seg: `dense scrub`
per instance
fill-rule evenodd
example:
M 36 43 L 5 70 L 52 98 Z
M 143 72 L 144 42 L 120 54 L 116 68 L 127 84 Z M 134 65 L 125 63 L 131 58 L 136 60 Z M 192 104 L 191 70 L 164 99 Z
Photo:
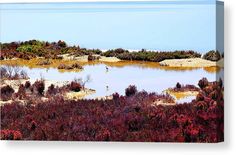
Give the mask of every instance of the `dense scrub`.
M 169 90 L 174 91 L 178 92 L 176 91 L 183 91 L 181 92 L 186 91 L 199 91 L 199 88 L 193 85 L 188 85 L 190 84 L 184 85 L 182 85 L 178 82 L 174 88 L 170 88 Z
M 14 101 L 18 99 L 23 100 L 30 100 L 31 104 L 32 104 L 36 103 L 36 101 L 40 100 L 41 97 L 45 97 L 50 98 L 55 96 L 56 95 L 60 95 L 60 96 L 69 91 L 78 92 L 84 89 L 83 82 L 84 81 L 75 80 L 71 81 L 71 82 L 60 87 L 52 84 L 46 89 L 45 86 L 45 82 L 42 78 L 41 80 L 37 80 L 32 84 L 28 81 L 25 82 L 25 84 L 20 84 L 17 92 L 15 92 L 13 88 L 11 86 L 7 85 L 1 87 L 0 92 L 0 100 L 4 101 L 13 100 L 15 100 Z
M 61 54 L 72 54 L 78 56 L 86 55 L 91 54 L 99 54 L 102 52 L 99 50 L 95 49 L 91 49 L 81 48 L 78 46 L 68 46 L 65 42 L 60 40 L 57 42 L 47 42 L 36 40 L 28 40 L 30 41 L 21 42 L 1 43 L 0 42 L 1 56 L 1 60 L 3 59 L 20 58 L 29 60 L 38 56 L 38 57 L 42 57 L 54 59 L 62 59 Z
M 149 61 L 158 62 L 162 61 L 166 59 L 177 59 L 190 58 L 194 58 L 202 56 L 200 54 L 193 51 L 176 51 L 172 52 L 164 51 L 166 52 L 150 51 L 143 50 L 136 52 L 129 52 L 128 50 L 120 49 L 117 49 L 113 50 L 109 50 L 101 54 L 104 56 L 111 57 L 116 57 L 122 60 L 134 60 Z
M 129 87 L 125 89 L 125 92 L 126 96 L 131 96 L 136 94 L 137 93 L 137 89 L 135 85 L 130 85 Z
M 67 54 L 72 55 L 76 57 L 78 56 L 89 55 L 88 60 L 96 60 L 101 57 L 92 55 L 100 55 L 108 57 L 116 57 L 122 60 L 135 60 L 148 61 L 159 62 L 166 59 L 172 59 L 193 58 L 202 56 L 198 53 L 190 50 L 188 51 L 172 51 L 174 52 L 165 51 L 161 52 L 157 51 L 147 51 L 143 49 L 137 52 L 130 52 L 127 50 L 119 48 L 117 49 L 107 50 L 105 53 L 98 49 L 91 49 L 81 48 L 78 46 L 68 46 L 65 42 L 60 40 L 57 42 L 47 42 L 35 40 L 28 40 L 30 41 L 20 42 L 4 43 L 0 43 L 1 53 L 1 59 L 19 58 L 26 59 L 31 59 L 37 57 L 44 57 L 48 59 L 62 59 L 61 54 Z M 46 64 L 46 61 L 41 63 Z
M 5 140 L 22 140 L 22 136 L 20 132 L 19 131 L 11 130 L 0 130 L 0 139 Z
M 37 95 L 42 96 L 44 95 L 45 84 L 43 80 L 39 80 L 35 81 L 35 83 L 30 87 L 32 88 L 30 88 L 32 93 Z
M 70 65 L 65 64 L 61 64 L 56 68 L 61 69 L 69 70 L 76 69 L 83 69 L 83 66 L 78 63 L 74 63 Z
M 102 57 L 98 56 L 94 56 L 91 54 L 89 54 L 88 57 L 88 61 L 91 61 L 98 60 Z
M 0 99 L 4 101 L 10 100 L 12 96 L 15 91 L 14 90 L 11 86 L 7 85 L 8 86 L 4 86 L 0 88 Z
M 117 92 L 113 96 L 113 100 L 65 100 L 60 97 L 51 98 L 50 100 L 33 105 L 29 104 L 25 105 L 14 103 L 8 104 L 1 106 L 1 132 L 8 130 L 13 130 L 19 132 L 23 139 L 32 140 L 69 140 L 92 141 L 140 141 L 163 142 L 218 142 L 224 140 L 224 128 L 223 113 L 224 109 L 223 100 L 223 86 L 221 82 L 208 82 L 201 90 L 196 99 L 192 103 L 169 106 L 158 105 L 152 104 L 157 100 L 161 98 L 167 100 L 172 100 L 170 96 L 160 95 L 153 93 L 141 92 L 137 92 L 129 96 L 120 96 Z

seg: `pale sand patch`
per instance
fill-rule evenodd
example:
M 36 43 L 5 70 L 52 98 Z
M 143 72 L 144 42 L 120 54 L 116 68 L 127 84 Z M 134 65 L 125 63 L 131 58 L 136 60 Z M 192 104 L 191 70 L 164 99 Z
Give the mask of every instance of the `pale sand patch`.
M 117 62 L 121 61 L 121 60 L 115 57 L 109 57 L 101 56 L 101 59 L 100 57 L 99 61 L 104 62 Z
M 75 57 L 77 56 L 66 54 L 64 54 L 59 56 L 62 56 L 64 60 L 77 60 L 81 62 L 88 62 L 88 55 L 81 56 Z M 95 61 L 106 62 L 117 62 L 121 61 L 121 60 L 115 57 L 107 57 L 98 55 L 94 55 L 92 56 L 99 57 L 99 60 L 95 60 Z
M 73 91 L 69 92 L 68 92 L 64 95 L 65 99 L 71 99 L 76 100 L 81 99 L 88 95 L 90 95 L 96 92 L 95 90 L 86 88 L 85 89 L 78 92 L 71 92 Z
M 103 96 L 94 98 L 94 99 L 101 100 L 112 100 L 113 98 L 113 96 L 111 95 L 107 96 Z
M 165 101 L 161 99 L 158 99 L 156 100 L 151 104 L 156 106 L 159 105 L 168 106 L 172 105 L 176 105 L 176 102 L 171 103 L 167 102 L 165 102 Z
M 1 106 L 5 104 L 9 104 L 14 100 L 10 100 L 4 101 L 0 100 L 0 106 Z
M 218 66 L 216 62 L 211 61 L 200 58 L 191 58 L 187 59 L 174 59 L 164 60 L 160 62 L 161 67 L 162 66 L 175 67 L 207 67 Z
M 177 101 L 184 98 L 191 96 L 197 96 L 199 92 L 197 91 L 172 91 L 168 89 L 169 90 L 163 91 L 169 94 L 170 95 L 175 98 L 176 102 Z

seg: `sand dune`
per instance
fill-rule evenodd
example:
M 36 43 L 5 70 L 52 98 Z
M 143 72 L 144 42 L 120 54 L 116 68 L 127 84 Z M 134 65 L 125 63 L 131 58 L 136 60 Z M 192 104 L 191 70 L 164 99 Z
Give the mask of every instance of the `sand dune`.
M 161 66 L 176 67 L 210 67 L 215 66 L 222 67 L 224 66 L 222 64 L 223 60 L 221 60 L 217 62 L 215 62 L 207 60 L 200 58 L 190 58 L 188 59 L 172 59 L 161 61 L 160 64 Z M 221 63 L 217 63 L 220 62 L 221 62 Z

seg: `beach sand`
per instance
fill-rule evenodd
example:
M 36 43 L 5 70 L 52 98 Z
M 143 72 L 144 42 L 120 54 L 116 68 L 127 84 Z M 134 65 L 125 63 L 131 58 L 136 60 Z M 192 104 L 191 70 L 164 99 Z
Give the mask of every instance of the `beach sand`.
M 218 62 L 215 62 L 207 60 L 200 58 L 190 58 L 188 59 L 170 59 L 162 61 L 160 63 L 161 66 L 176 67 L 209 67 L 216 66 L 220 67 L 224 66 L 222 65 L 223 60 L 219 60 Z
M 199 92 L 197 91 L 176 91 L 166 90 L 165 92 L 174 97 L 176 101 L 190 96 L 197 96 Z
M 59 56 L 62 56 L 64 60 L 76 60 L 82 62 L 88 62 L 88 55 L 80 56 L 77 57 L 72 55 L 66 54 L 62 55 Z M 100 59 L 95 61 L 106 62 L 117 62 L 121 61 L 121 60 L 115 57 L 107 57 L 98 55 L 94 55 L 92 56 L 99 57 L 99 58 Z
M 86 88 L 85 89 L 78 92 L 73 92 L 71 91 L 66 93 L 64 97 L 66 98 L 64 99 L 73 99 L 74 100 L 83 99 L 85 96 L 90 95 L 96 92 L 95 90 Z

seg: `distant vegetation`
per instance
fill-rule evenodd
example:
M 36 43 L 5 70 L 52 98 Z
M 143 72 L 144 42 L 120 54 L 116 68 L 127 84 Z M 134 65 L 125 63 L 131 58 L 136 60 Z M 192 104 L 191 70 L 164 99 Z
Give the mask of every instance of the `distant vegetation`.
M 151 51 L 147 51 L 143 49 L 141 51 L 135 52 L 129 52 L 128 50 L 120 49 L 117 49 L 113 50 L 109 50 L 101 54 L 104 56 L 109 57 L 116 57 L 122 60 L 134 60 L 149 61 L 158 62 L 162 61 L 166 59 L 175 59 L 192 58 L 201 57 L 201 54 L 197 53 L 193 51 L 175 51 L 171 52 L 165 51 L 166 52 Z
M 29 41 L 21 42 L 1 43 L 0 42 L 1 54 L 1 59 L 5 59 L 18 58 L 26 59 L 28 60 L 37 57 L 42 57 L 54 59 L 61 59 L 60 55 L 63 54 L 72 54 L 78 56 L 93 54 L 101 54 L 101 51 L 97 49 L 89 49 L 81 48 L 78 46 L 68 46 L 65 42 L 60 40 L 57 42 L 47 42 L 35 40 L 31 40 Z
M 203 58 L 207 60 L 213 61 L 217 61 L 224 57 L 224 54 L 222 54 L 218 51 L 210 50 L 212 51 L 210 51 L 203 55 Z
M 21 140 L 53 140 L 108 141 L 133 141 L 137 142 L 141 141 L 164 142 L 218 142 L 224 140 L 224 110 L 223 89 L 222 81 L 216 82 L 209 82 L 204 78 L 199 81 L 200 89 L 195 101 L 185 104 L 180 104 L 169 106 L 152 104 L 156 101 L 161 99 L 171 103 L 174 99 L 167 95 L 160 95 L 153 93 L 148 93 L 144 91 L 138 92 L 135 86 L 129 86 L 126 90 L 126 96 L 122 96 L 117 93 L 114 94 L 112 100 L 65 100 L 62 97 L 58 96 L 45 101 L 38 101 L 33 98 L 30 103 L 23 105 L 14 101 L 10 104 L 1 105 L 1 134 L 0 139 Z M 51 85 L 47 93 L 50 94 L 55 94 L 58 89 Z M 11 88 L 5 88 L 3 93 L 8 92 L 12 94 L 13 92 Z M 26 87 L 31 87 L 29 82 Z M 75 86 L 69 86 L 74 89 Z M 180 88 L 180 84 L 176 87 Z
M 74 63 L 70 65 L 64 64 L 60 64 L 58 67 L 58 69 L 73 70 L 71 69 L 83 69 L 83 67 L 78 63 Z
M 1 59 L 5 59 L 18 58 L 26 59 L 28 60 L 37 57 L 43 57 L 53 59 L 61 59 L 63 58 L 59 55 L 66 54 L 72 55 L 76 57 L 79 56 L 89 55 L 88 60 L 96 60 L 101 57 L 94 57 L 93 54 L 109 57 L 116 57 L 122 60 L 135 60 L 148 61 L 159 62 L 166 59 L 174 59 L 191 58 L 202 57 L 199 53 L 190 50 L 188 51 L 148 51 L 144 49 L 140 50 L 141 51 L 135 52 L 129 51 L 121 48 L 109 50 L 108 49 L 105 53 L 98 49 L 92 49 L 80 48 L 80 46 L 68 46 L 65 42 L 60 40 L 57 42 L 47 42 L 35 40 L 31 40 L 23 42 L 0 43 L 1 51 Z

